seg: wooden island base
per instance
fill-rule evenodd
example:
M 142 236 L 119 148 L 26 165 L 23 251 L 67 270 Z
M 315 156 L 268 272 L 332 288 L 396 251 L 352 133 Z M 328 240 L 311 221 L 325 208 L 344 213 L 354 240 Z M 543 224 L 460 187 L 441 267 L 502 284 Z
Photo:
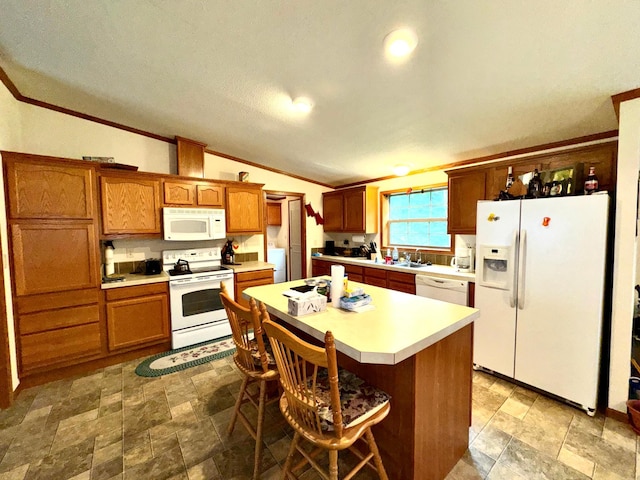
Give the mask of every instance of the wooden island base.
M 395 480 L 443 480 L 468 448 L 469 428 L 471 421 L 472 355 L 472 323 L 396 365 L 363 364 L 338 352 L 338 363 L 392 396 L 390 413 L 387 418 L 372 428 L 389 478 Z M 312 343 L 319 342 L 303 332 L 297 331 L 301 337 Z M 283 322 L 286 327 L 296 332 L 295 327 Z

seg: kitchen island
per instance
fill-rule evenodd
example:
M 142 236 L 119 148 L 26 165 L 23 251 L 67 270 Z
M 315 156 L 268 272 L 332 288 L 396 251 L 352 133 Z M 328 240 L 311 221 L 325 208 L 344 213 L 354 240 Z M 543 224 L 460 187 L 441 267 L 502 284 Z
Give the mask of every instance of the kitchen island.
M 391 395 L 391 411 L 388 417 L 373 429 L 389 478 L 396 480 L 411 480 L 443 479 L 467 449 L 471 410 L 472 336 L 473 321 L 479 316 L 479 310 L 349 281 L 350 286 L 363 288 L 373 299 L 371 309 L 357 313 L 334 308 L 330 305 L 322 312 L 296 317 L 288 314 L 288 299 L 281 294 L 290 287 L 304 284 L 299 281 L 248 288 L 242 295 L 265 304 L 271 316 L 309 340 L 321 345 L 326 331 L 332 331 L 339 354 L 338 361 L 341 366 L 354 372 Z

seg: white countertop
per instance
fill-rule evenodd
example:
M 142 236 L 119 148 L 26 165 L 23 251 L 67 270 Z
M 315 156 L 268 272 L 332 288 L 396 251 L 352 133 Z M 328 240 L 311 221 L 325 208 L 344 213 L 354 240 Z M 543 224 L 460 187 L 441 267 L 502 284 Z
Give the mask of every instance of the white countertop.
M 169 281 L 170 276 L 164 271 L 159 274 L 155 275 L 131 274 L 124 274 L 125 279 L 122 281 L 109 282 L 101 284 L 101 289 L 107 289 L 123 287 L 142 285 Z
M 350 285 L 363 288 L 372 298 L 373 309 L 359 313 L 333 308 L 329 302 L 325 311 L 297 317 L 288 314 L 288 298 L 281 294 L 292 286 L 303 285 L 303 280 L 246 288 L 243 293 L 244 298 L 253 298 L 266 304 L 269 313 L 322 341 L 326 331 L 332 331 L 336 341 L 336 349 L 361 363 L 382 364 L 397 364 L 469 324 L 479 317 L 479 310 L 396 291 L 349 281 Z
M 349 257 L 324 255 L 319 257 L 313 256 L 312 259 L 356 265 L 403 272 L 408 273 L 460 280 L 475 282 L 475 273 L 467 272 L 458 272 L 454 267 L 443 265 L 434 265 L 418 267 L 412 267 L 397 265 L 387 265 L 383 263 L 376 263 L 372 260 L 367 259 L 363 257 Z
M 233 265 L 224 265 L 224 267 L 230 269 L 234 271 L 234 273 L 239 273 L 251 271 L 262 270 L 275 269 L 275 265 L 267 262 L 259 261 L 247 261 L 249 262 L 244 262 Z

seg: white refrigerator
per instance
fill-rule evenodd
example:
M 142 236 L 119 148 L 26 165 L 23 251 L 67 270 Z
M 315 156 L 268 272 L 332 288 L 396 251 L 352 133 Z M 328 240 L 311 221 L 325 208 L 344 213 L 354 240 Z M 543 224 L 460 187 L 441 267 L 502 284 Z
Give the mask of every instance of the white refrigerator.
M 477 207 L 476 273 L 475 307 L 480 309 L 480 316 L 474 326 L 474 364 L 558 396 L 594 414 L 596 406 L 600 362 L 609 196 L 605 193 L 586 196 L 575 196 L 505 201 L 479 201 Z
M 280 283 L 288 281 L 287 280 L 286 257 L 285 248 L 268 248 L 267 251 L 267 262 L 275 265 L 274 272 L 274 283 Z

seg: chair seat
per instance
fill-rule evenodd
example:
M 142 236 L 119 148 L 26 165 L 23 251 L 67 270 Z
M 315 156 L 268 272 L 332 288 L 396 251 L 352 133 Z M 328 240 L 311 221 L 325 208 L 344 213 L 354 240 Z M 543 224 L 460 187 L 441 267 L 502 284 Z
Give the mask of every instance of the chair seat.
M 391 398 L 387 393 L 370 385 L 353 373 L 345 369 L 339 368 L 338 373 L 339 390 L 343 424 L 345 428 L 352 427 L 372 416 L 386 405 Z M 323 369 L 318 372 L 316 388 L 316 398 L 319 408 L 319 415 L 321 419 L 321 428 L 325 431 L 333 431 L 333 412 L 331 407 L 330 388 L 328 374 L 328 370 Z
M 257 342 L 254 337 L 250 342 L 251 350 L 251 354 L 255 367 L 262 369 L 262 365 L 259 351 Z M 276 367 L 276 362 L 274 357 L 272 348 L 269 342 L 265 342 L 265 352 L 267 357 L 268 367 L 275 369 Z

